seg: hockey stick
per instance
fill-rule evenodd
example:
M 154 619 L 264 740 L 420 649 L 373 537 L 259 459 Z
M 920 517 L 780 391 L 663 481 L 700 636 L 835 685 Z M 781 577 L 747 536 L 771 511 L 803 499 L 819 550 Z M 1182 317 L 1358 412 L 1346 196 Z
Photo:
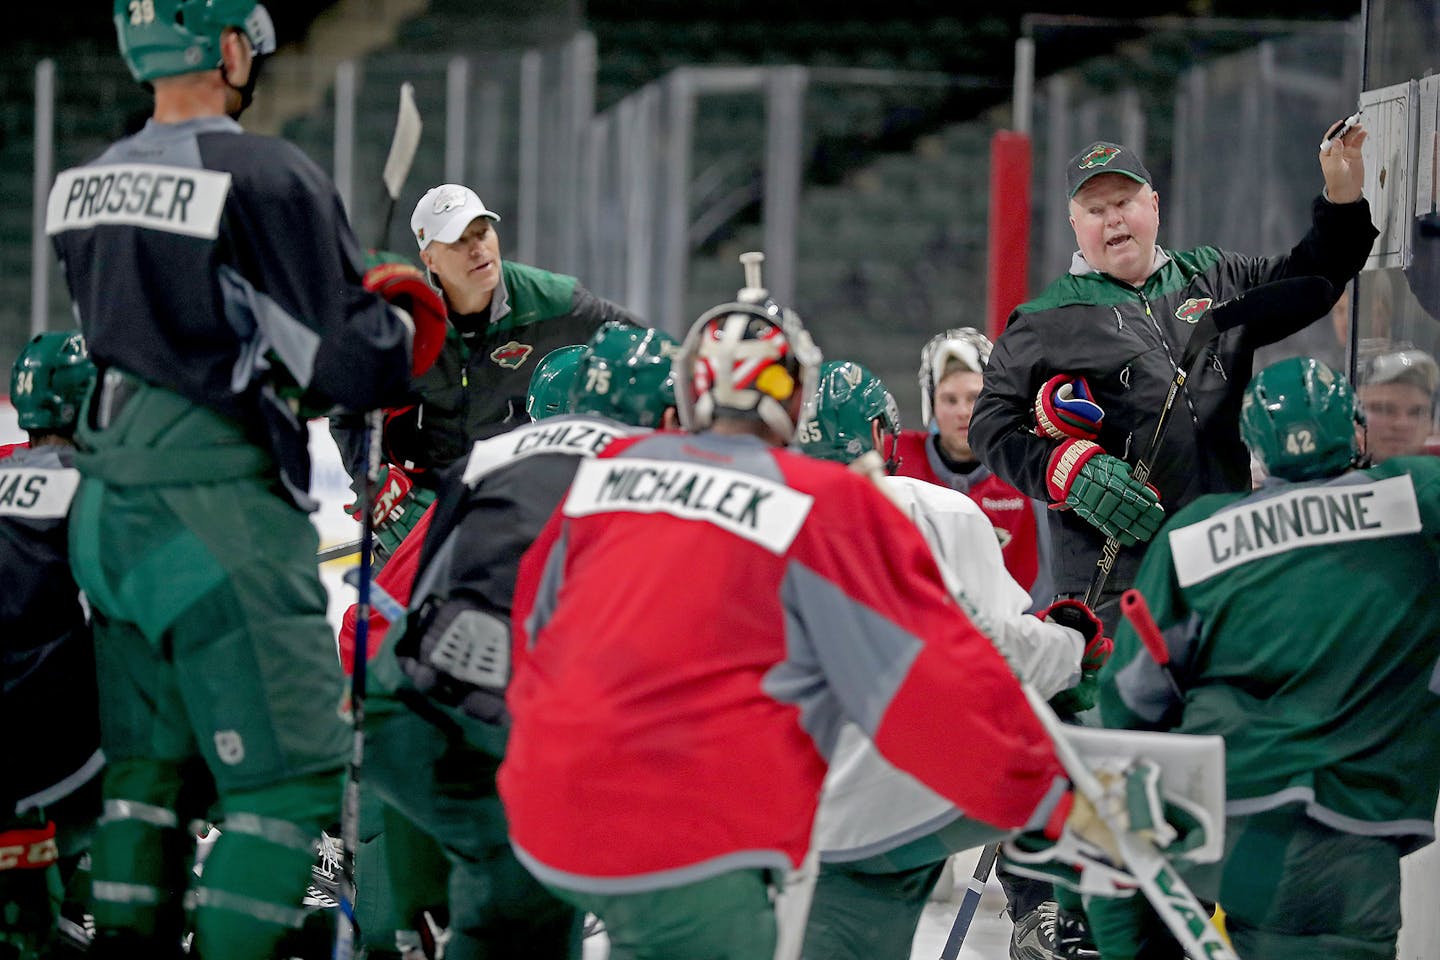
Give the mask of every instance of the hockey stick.
M 373 561 L 373 513 L 378 489 L 383 415 L 379 409 L 366 412 L 362 446 L 365 468 L 355 645 L 351 678 L 352 750 L 345 785 L 341 816 L 342 867 L 340 875 L 334 960 L 353 960 L 360 934 L 355 909 L 355 860 L 357 851 L 360 811 L 360 781 L 364 752 L 364 716 Z M 388 199 L 378 246 L 384 246 L 391 217 L 418 146 L 422 124 L 414 100 L 413 85 L 402 83 L 396 125 L 382 175 Z
M 1234 328 L 1263 320 L 1268 317 L 1301 315 L 1316 319 L 1327 313 L 1334 301 L 1334 289 L 1323 277 L 1305 276 L 1276 281 L 1257 286 L 1213 307 L 1201 316 L 1187 341 L 1156 423 L 1154 432 L 1144 454 L 1131 469 L 1131 476 L 1139 485 L 1147 482 L 1177 400 L 1200 356 L 1220 334 Z M 1084 600 L 1085 604 L 1093 609 L 1114 566 L 1120 547 L 1118 537 L 1108 537 L 1105 543 Z
M 1135 877 L 1139 888 L 1190 958 L 1198 960 L 1240 960 L 1210 920 L 1210 915 L 1162 853 L 1147 839 L 1124 828 L 1113 819 L 1104 789 L 1066 737 L 1064 726 L 1045 700 L 1027 683 L 1022 688 L 1034 711 L 1052 739 L 1055 751 L 1075 789 L 1089 799 L 1115 838 L 1127 871 Z
M 357 539 L 328 547 L 316 552 L 316 564 L 323 564 L 334 560 L 347 558 L 359 554 L 361 550 L 362 541 Z
M 987 845 L 982 851 L 961 903 L 956 917 L 940 955 L 940 960 L 956 960 L 975 913 L 977 909 L 986 883 L 993 868 L 1000 851 L 1000 843 Z
M 1177 699 L 1183 701 L 1184 696 L 1173 669 L 1167 643 L 1152 615 L 1143 596 L 1138 590 L 1132 588 L 1125 591 L 1120 600 L 1120 612 L 1131 623 L 1142 643 L 1161 669 Z

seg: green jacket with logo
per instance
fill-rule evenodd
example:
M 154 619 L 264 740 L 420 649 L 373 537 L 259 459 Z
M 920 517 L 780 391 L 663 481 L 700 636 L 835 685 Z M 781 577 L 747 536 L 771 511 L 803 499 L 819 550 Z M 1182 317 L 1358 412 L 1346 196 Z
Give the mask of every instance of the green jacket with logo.
M 539 360 L 558 347 L 585 343 L 602 324 L 612 320 L 639 325 L 640 321 L 624 309 L 591 293 L 572 277 L 502 259 L 501 282 L 487 311 L 472 315 L 451 314 L 446 342 L 432 368 L 414 381 L 417 402 L 386 417 L 384 458 L 423 478 L 464 457 L 473 443 L 530 421 L 524 410 L 530 378 Z M 352 478 L 361 474 L 361 436 L 357 423 L 346 417 L 334 431 Z
M 1013 312 L 990 357 L 969 429 L 969 440 L 980 460 L 1001 478 L 1032 497 L 1047 501 L 1047 463 L 1057 441 L 1035 436 L 1033 406 L 1039 388 L 1054 375 L 1084 376 L 1105 416 L 1098 440 L 1106 452 L 1134 464 L 1146 451 L 1191 330 L 1205 310 L 1260 284 L 1295 276 L 1322 276 L 1338 291 L 1362 268 L 1376 234 L 1366 200 L 1338 205 L 1316 197 L 1311 229 L 1287 255 L 1269 257 L 1248 256 L 1211 247 L 1163 252 L 1163 265 L 1138 288 L 1095 270 L 1077 253 L 1071 271 Z M 1265 317 L 1218 336 L 1181 392 L 1149 478 L 1167 512 L 1171 514 L 1205 493 L 1245 490 L 1249 484 L 1249 456 L 1238 431 L 1240 401 L 1251 375 L 1255 350 L 1292 334 L 1317 318 Z M 1054 548 L 1056 591 L 1083 595 L 1089 584 L 1106 537 L 1071 511 L 1051 511 L 1049 517 Z M 1120 549 L 1109 584 L 1117 593 L 1132 581 L 1146 545 Z

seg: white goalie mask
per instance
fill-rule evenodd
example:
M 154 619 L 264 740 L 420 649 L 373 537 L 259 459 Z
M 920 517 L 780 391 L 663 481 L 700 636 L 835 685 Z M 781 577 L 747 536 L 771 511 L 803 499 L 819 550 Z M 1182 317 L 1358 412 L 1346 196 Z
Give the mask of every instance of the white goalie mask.
M 922 349 L 918 379 L 921 395 L 921 422 L 927 426 L 933 421 L 933 403 L 935 390 L 946 374 L 946 368 L 954 361 L 966 370 L 982 374 L 992 349 L 992 343 L 983 333 L 971 327 L 949 329 L 932 338 Z
M 694 433 L 708 428 L 719 414 L 760 419 L 788 444 L 792 441 L 799 412 L 813 397 L 822 358 L 797 314 L 758 297 L 756 302 L 739 301 L 718 305 L 703 313 L 691 327 L 674 362 L 677 412 L 683 429 Z M 798 408 L 790 403 L 798 390 L 803 402 Z

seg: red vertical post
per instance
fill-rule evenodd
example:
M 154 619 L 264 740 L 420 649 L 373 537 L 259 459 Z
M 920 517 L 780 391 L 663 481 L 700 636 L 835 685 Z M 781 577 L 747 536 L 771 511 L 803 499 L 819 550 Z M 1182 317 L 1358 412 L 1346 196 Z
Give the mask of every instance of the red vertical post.
M 1028 298 L 1028 269 L 1031 180 L 1031 143 L 1029 135 L 1001 129 L 991 139 L 987 250 L 987 332 L 992 340 L 1000 335 L 1012 310 Z

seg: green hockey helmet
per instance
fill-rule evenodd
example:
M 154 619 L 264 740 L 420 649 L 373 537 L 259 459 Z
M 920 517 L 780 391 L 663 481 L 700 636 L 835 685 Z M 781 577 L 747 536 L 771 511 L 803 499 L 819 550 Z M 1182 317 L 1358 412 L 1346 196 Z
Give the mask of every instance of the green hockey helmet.
M 17 412 L 19 427 L 27 431 L 70 433 L 77 422 L 85 395 L 97 373 L 89 357 L 84 337 L 79 331 L 53 331 L 36 334 L 22 350 L 12 369 L 10 388 L 11 401 Z
M 275 29 L 266 8 L 253 0 L 113 0 L 113 15 L 121 54 L 135 79 L 142 82 L 217 67 L 221 61 L 220 42 L 226 28 L 237 28 L 246 34 L 257 56 L 273 53 L 276 48 Z
M 653 428 L 661 427 L 665 408 L 676 406 L 672 361 L 679 347 L 675 339 L 659 329 L 632 326 L 612 321 L 601 326 L 586 345 L 570 390 L 571 412 L 594 414 L 637 426 Z
M 817 391 L 808 413 L 796 431 L 801 452 L 814 457 L 848 464 L 875 448 L 871 425 L 879 420 L 886 470 L 893 473 L 898 464 L 898 436 L 901 430 L 897 403 L 883 382 L 863 365 L 849 361 L 827 361 L 820 366 Z
M 558 348 L 545 355 L 536 366 L 531 378 L 527 392 L 526 411 L 533 421 L 571 412 L 568 399 L 572 384 L 578 374 L 581 356 L 585 349 L 584 345 L 571 345 Z
M 1355 396 L 1346 378 L 1317 359 L 1303 357 L 1281 360 L 1255 374 L 1242 397 L 1241 434 L 1252 453 L 1270 474 L 1295 482 L 1337 475 L 1358 461 Z

